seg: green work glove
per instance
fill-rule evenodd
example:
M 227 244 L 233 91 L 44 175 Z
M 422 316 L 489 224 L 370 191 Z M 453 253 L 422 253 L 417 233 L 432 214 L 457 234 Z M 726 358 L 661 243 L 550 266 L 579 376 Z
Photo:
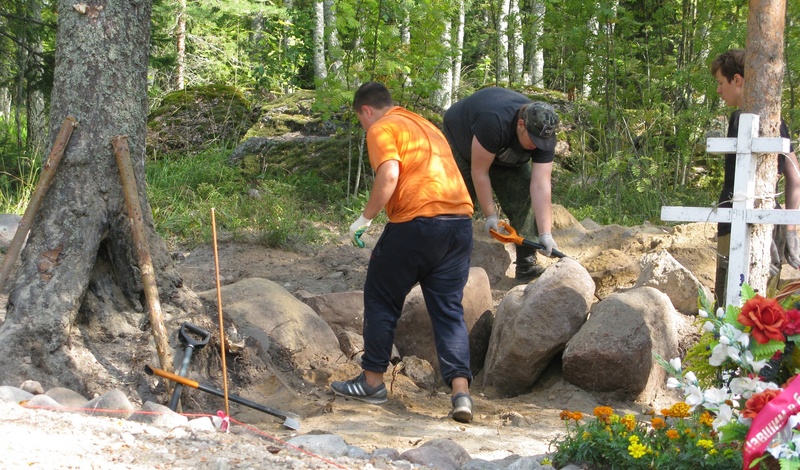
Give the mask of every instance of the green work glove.
M 361 237 L 367 228 L 370 226 L 372 219 L 365 218 L 362 214 L 350 227 L 349 231 L 350 235 L 351 242 L 356 246 L 360 248 L 364 248 L 365 246 L 364 241 L 361 240 Z

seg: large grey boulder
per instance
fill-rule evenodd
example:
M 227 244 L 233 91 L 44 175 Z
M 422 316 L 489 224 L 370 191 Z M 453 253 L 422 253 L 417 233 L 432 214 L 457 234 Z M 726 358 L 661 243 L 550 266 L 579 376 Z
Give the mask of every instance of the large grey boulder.
M 317 362 L 333 362 L 345 360 L 337 339 L 330 326 L 306 304 L 297 299 L 281 286 L 269 280 L 260 278 L 250 278 L 221 288 L 221 295 L 224 311 L 229 319 L 235 324 L 240 335 L 251 338 L 257 342 L 265 354 L 272 347 L 277 346 L 285 358 L 291 361 L 295 367 L 304 369 Z M 216 304 L 216 290 L 210 290 L 198 294 L 201 299 Z
M 641 287 L 611 295 L 593 307 L 588 321 L 567 344 L 562 356 L 563 372 L 566 380 L 587 391 L 620 393 L 621 397 L 650 402 L 656 399 L 664 390 L 667 374 L 654 358 L 654 352 L 667 360 L 679 356 L 681 334 L 689 319 L 676 311 L 665 294 L 651 287 Z
M 403 312 L 398 322 L 395 337 L 395 344 L 401 356 L 414 356 L 427 361 L 439 372 L 438 356 L 436 352 L 431 321 L 422 294 L 421 288 L 418 284 L 412 290 L 407 297 L 403 308 Z M 472 267 L 465 288 L 462 302 L 464 309 L 464 319 L 469 332 L 473 326 L 484 313 L 492 310 L 492 299 L 488 276 L 482 268 Z
M 363 327 L 363 316 L 364 310 L 363 291 L 352 291 L 323 294 L 309 297 L 303 300 L 308 305 L 328 324 L 337 336 L 343 331 L 349 331 L 361 334 Z
M 711 298 L 711 291 L 700 282 L 695 275 L 683 266 L 666 250 L 662 250 L 646 254 L 640 259 L 641 271 L 633 288 L 648 286 L 655 288 L 664 293 L 668 296 L 673 306 L 680 312 L 687 315 L 696 315 L 698 311 L 698 294 L 701 289 L 707 298 Z
M 593 300 L 595 284 L 587 271 L 575 259 L 563 258 L 547 269 L 538 280 L 526 286 L 518 286 L 509 291 L 498 306 L 483 372 L 483 386 L 494 388 L 497 393 L 503 396 L 514 396 L 527 392 L 546 368 L 551 359 L 562 350 L 573 335 L 577 333 L 585 321 Z

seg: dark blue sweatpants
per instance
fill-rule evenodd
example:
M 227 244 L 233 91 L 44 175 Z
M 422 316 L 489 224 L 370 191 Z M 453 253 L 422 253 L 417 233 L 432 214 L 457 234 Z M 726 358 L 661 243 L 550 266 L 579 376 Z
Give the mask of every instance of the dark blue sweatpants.
M 427 309 L 431 319 L 440 369 L 444 381 L 449 387 L 454 378 L 465 377 L 471 384 L 469 342 L 462 303 L 463 291 L 468 279 L 473 241 L 471 219 L 467 217 L 441 216 L 429 218 L 420 217 L 408 222 L 387 224 L 371 255 L 364 290 L 364 318 L 363 333 L 365 348 L 361 366 L 366 370 L 382 373 L 388 369 L 397 322 L 401 314 L 406 296 L 416 284 L 420 284 Z

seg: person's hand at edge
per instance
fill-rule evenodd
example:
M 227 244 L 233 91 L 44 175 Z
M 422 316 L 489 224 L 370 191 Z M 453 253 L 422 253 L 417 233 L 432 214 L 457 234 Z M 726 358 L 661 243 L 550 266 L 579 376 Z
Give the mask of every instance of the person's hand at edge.
M 769 272 L 770 276 L 775 276 L 780 272 L 781 266 L 781 261 L 779 252 L 776 244 L 774 240 L 771 240 L 770 252 L 771 260 L 769 267 Z
M 372 219 L 366 219 L 363 214 L 350 226 L 349 232 L 351 241 L 355 246 L 360 248 L 364 248 L 365 244 L 361 237 L 367 228 L 370 226 Z
M 545 247 L 539 250 L 546 256 L 551 256 L 553 250 L 558 248 L 557 244 L 550 233 L 543 233 L 538 235 L 539 243 Z
M 786 263 L 796 269 L 800 268 L 800 234 L 793 230 L 787 230 L 786 235 Z
M 487 234 L 491 234 L 489 230 L 493 230 L 499 233 L 500 232 L 498 224 L 499 220 L 497 215 L 493 215 L 486 218 L 484 227 Z

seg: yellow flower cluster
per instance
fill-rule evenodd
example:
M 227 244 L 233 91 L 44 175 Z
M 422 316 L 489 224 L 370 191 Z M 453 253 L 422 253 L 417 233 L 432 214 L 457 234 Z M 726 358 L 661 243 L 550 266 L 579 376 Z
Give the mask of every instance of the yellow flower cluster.
M 636 425 L 636 419 L 634 415 L 630 414 L 626 414 L 625 416 L 620 419 L 620 422 L 625 425 L 627 430 L 629 431 L 633 431 L 635 429 Z
M 640 443 L 638 436 L 632 435 L 629 439 L 630 444 L 628 447 L 629 454 L 636 459 L 640 458 L 646 454 L 648 450 L 646 446 Z
M 662 414 L 666 417 L 681 418 L 686 418 L 690 416 L 690 411 L 691 407 L 687 404 L 683 402 L 679 402 L 674 404 L 671 408 L 662 410 Z

